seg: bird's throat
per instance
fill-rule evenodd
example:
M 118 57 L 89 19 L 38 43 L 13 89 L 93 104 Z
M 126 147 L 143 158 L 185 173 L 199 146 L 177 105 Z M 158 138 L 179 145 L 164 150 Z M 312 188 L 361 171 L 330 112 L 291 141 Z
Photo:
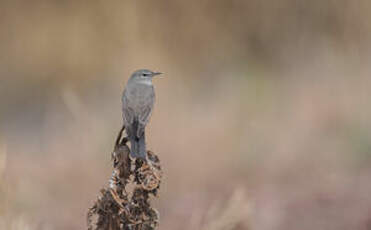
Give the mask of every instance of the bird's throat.
M 152 83 L 151 79 L 142 79 L 140 80 L 136 83 L 141 84 L 142 84 L 151 86 L 152 84 Z

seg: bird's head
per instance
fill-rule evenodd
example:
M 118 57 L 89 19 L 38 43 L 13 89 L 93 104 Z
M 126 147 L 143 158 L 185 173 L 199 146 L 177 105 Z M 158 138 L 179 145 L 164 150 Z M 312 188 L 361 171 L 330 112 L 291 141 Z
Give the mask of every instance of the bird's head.
M 144 80 L 150 80 L 155 76 L 162 74 L 161 72 L 157 72 L 146 69 L 141 69 L 136 71 L 132 74 L 131 78 L 133 79 Z

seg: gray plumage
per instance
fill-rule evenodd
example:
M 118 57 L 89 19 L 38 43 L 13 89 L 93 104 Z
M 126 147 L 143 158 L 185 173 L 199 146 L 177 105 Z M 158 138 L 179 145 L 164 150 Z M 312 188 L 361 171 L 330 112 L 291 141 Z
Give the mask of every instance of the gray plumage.
M 122 101 L 123 121 L 126 128 L 126 132 L 131 145 L 131 157 L 141 158 L 145 160 L 147 155 L 146 151 L 145 138 L 145 128 L 150 118 L 154 104 L 155 100 L 155 95 L 154 88 L 152 82 L 152 78 L 157 75 L 161 74 L 161 73 L 148 70 L 142 69 L 134 72 L 131 76 L 128 81 L 122 97 Z

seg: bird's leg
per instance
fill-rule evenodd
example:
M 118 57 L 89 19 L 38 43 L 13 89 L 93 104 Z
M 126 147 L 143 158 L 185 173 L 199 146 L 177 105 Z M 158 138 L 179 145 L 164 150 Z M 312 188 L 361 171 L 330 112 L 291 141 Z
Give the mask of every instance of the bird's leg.
M 125 129 L 125 125 L 123 125 L 119 132 L 117 137 L 116 140 L 115 144 L 115 148 L 117 148 L 121 145 L 125 144 L 127 142 L 127 138 L 125 136 L 121 142 L 121 140 L 122 134 Z
M 124 137 L 121 142 L 120 145 L 125 145 L 128 141 L 128 137 Z
M 123 137 L 120 144 L 121 146 L 126 145 L 126 144 L 128 141 L 128 137 L 126 136 L 127 137 Z M 122 133 L 124 131 L 125 127 L 122 129 Z

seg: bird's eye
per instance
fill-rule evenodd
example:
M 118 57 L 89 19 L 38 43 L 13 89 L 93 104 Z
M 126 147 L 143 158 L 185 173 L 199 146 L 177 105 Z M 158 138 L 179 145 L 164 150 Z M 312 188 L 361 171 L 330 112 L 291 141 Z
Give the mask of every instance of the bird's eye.
M 142 76 L 148 76 L 150 74 L 143 73 Z

